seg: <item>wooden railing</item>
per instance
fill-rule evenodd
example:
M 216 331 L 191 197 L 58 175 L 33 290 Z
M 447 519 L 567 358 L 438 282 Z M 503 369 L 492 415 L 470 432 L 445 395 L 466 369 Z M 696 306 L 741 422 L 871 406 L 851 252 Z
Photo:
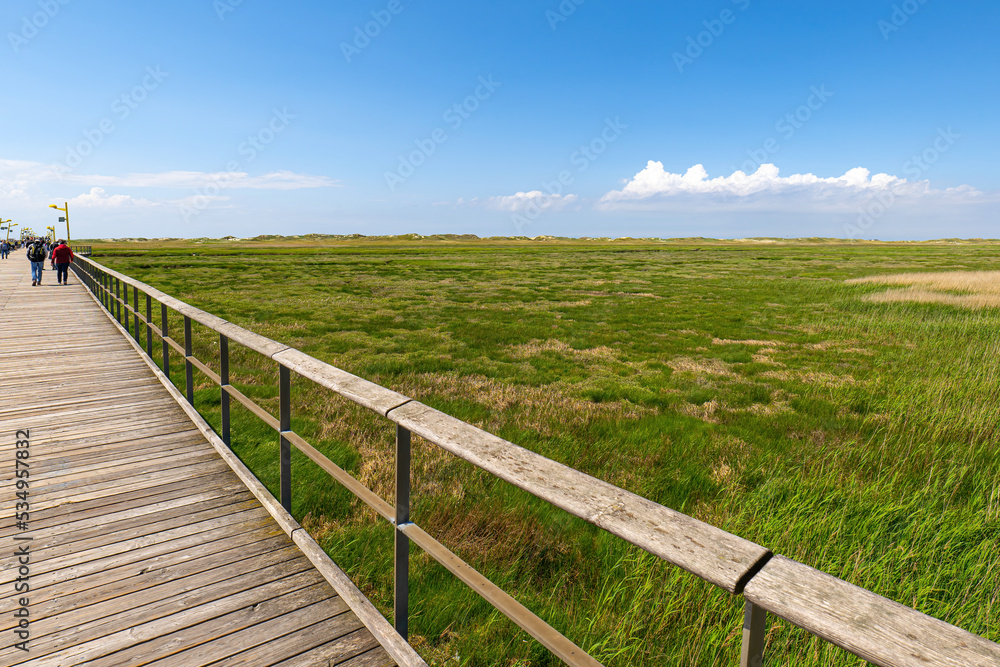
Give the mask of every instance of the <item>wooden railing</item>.
M 758 667 L 762 664 L 768 612 L 877 665 L 888 667 L 943 665 L 958 667 L 995 667 L 1000 664 L 1000 645 L 780 555 L 761 546 L 534 453 L 416 401 L 188 305 L 152 287 L 83 257 L 73 267 L 104 308 L 140 343 L 140 330 L 145 329 L 145 353 L 154 359 L 153 335 L 160 339 L 161 369 L 170 378 L 172 349 L 183 359 L 187 402 L 194 406 L 194 370 L 200 371 L 221 388 L 221 440 L 231 444 L 230 403 L 234 399 L 277 431 L 280 445 L 280 503 L 291 510 L 291 453 L 294 446 L 395 527 L 394 616 L 396 630 L 405 638 L 408 631 L 409 577 L 409 543 L 413 542 L 569 665 L 595 665 L 600 663 L 469 566 L 410 519 L 410 440 L 413 433 L 502 479 L 744 599 L 743 640 L 740 665 Z M 396 423 L 396 504 L 383 500 L 291 430 L 290 380 L 292 371 Z M 229 344 L 233 341 L 278 363 L 279 415 L 272 415 L 229 383 Z M 220 374 L 192 355 L 192 321 L 220 335 Z M 168 330 L 168 312 L 172 310 L 184 318 L 183 343 Z M 155 325 L 153 302 L 159 303 L 159 326 Z
M 88 257 L 92 255 L 92 246 L 76 245 L 70 245 L 75 255 L 88 256 Z

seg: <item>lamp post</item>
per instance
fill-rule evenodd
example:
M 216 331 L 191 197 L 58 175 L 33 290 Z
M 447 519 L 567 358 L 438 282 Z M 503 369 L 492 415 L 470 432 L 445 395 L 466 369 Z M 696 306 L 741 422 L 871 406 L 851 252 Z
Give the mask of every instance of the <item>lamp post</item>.
M 51 205 L 48 207 L 64 212 L 65 216 L 59 219 L 60 222 L 65 222 L 67 227 L 67 236 L 66 241 L 69 245 L 71 241 L 70 234 L 69 218 L 68 207 L 68 202 L 64 202 L 64 207 L 59 207 L 55 205 Z
M 16 224 L 10 225 L 12 224 L 7 224 L 7 226 L 1 229 L 6 229 L 7 232 L 5 241 L 9 242 L 10 232 L 13 227 L 17 227 L 19 225 L 15 223 Z M 10 223 L 11 221 L 12 220 L 0 221 L 0 224 L 6 223 Z
M 56 231 L 54 226 L 50 226 L 45 228 L 51 232 L 51 241 L 53 244 L 56 240 Z

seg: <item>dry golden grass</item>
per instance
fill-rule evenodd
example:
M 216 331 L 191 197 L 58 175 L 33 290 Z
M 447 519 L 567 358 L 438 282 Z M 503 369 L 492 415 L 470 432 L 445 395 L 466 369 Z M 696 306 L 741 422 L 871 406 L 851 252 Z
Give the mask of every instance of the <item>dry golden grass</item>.
M 838 387 L 856 384 L 856 379 L 850 375 L 837 375 L 825 372 L 776 370 L 763 373 L 761 377 L 768 379 L 772 379 L 782 381 L 795 381 L 807 384 L 817 385 L 827 387 Z
M 936 303 L 974 309 L 993 307 L 1000 307 L 1000 271 L 987 271 L 971 272 L 958 272 L 926 273 L 909 273 L 879 276 L 848 280 L 847 284 L 873 284 L 906 286 L 901 289 L 894 289 L 867 296 L 866 300 L 879 303 L 896 302 Z
M 678 372 L 691 372 L 697 374 L 705 374 L 731 378 L 737 377 L 737 374 L 732 370 L 730 365 L 721 360 L 708 358 L 698 359 L 683 356 L 679 356 L 666 362 L 669 367 Z
M 577 350 L 562 341 L 551 339 L 544 342 L 536 339 L 524 344 L 511 346 L 507 348 L 513 358 L 520 359 L 525 359 L 538 356 L 547 351 L 556 352 L 568 356 L 583 358 L 615 359 L 618 355 L 611 347 L 601 346 L 594 348 Z
M 563 386 L 557 384 L 536 386 L 510 384 L 481 375 L 461 376 L 449 373 L 422 373 L 401 384 L 400 390 L 407 395 L 420 396 L 433 396 L 446 399 L 470 399 L 489 408 L 498 420 L 507 420 L 502 414 L 510 411 L 518 427 L 533 429 L 542 433 L 559 432 L 558 425 L 569 423 L 586 423 L 598 416 L 605 419 L 635 419 L 655 413 L 655 409 L 636 405 L 625 401 L 608 401 L 596 403 L 588 399 L 568 394 Z M 483 426 L 488 429 L 503 426 L 499 423 Z
M 757 340 L 737 340 L 714 338 L 712 342 L 715 345 L 737 345 L 760 346 L 765 346 L 771 348 L 778 347 L 782 347 L 786 345 L 786 343 L 779 341 Z

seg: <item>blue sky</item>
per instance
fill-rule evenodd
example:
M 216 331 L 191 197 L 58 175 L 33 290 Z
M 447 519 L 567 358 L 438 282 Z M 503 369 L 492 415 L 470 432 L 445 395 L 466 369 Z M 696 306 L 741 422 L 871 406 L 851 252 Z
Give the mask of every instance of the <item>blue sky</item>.
M 696 3 L 602 2 L 595 0 L 477 3 L 383 0 L 348 3 L 177 0 L 168 4 L 72 0 L 7 0 L 0 12 L 3 140 L 0 146 L 0 216 L 37 230 L 55 222 L 48 204 L 70 201 L 74 237 L 205 236 L 318 233 L 709 237 L 810 236 L 900 239 L 995 236 L 1000 202 L 1000 129 L 997 124 L 1000 6 L 995 2 L 926 0 L 815 3 L 751 0 L 716 0 Z

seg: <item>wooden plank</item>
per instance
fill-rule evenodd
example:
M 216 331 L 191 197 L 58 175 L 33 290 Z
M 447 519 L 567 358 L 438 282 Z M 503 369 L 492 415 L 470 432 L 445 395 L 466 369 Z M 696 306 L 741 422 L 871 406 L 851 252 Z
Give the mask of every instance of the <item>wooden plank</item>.
M 118 476 L 95 484 L 77 483 L 62 489 L 41 488 L 46 490 L 40 494 L 43 500 L 35 502 L 32 506 L 38 511 L 64 504 L 81 502 L 87 500 L 115 495 L 121 492 L 135 491 L 175 481 L 179 481 L 192 474 L 197 473 L 204 475 L 209 468 L 217 474 L 222 474 L 226 469 L 216 461 L 204 464 L 180 467 L 168 470 L 156 470 L 137 476 L 126 477 Z
M 264 645 L 282 657 L 294 652 L 309 637 L 308 628 L 312 625 L 335 618 L 344 626 L 356 629 L 363 627 L 339 598 L 329 596 L 328 585 L 324 581 L 311 587 L 269 599 L 261 603 L 212 619 L 89 663 L 90 667 L 118 667 L 125 664 L 153 663 L 156 667 L 183 666 L 194 664 L 209 664 L 229 657 L 250 647 Z M 291 635 L 292 647 L 280 641 Z M 262 660 L 257 665 L 270 664 Z
M 32 479 L 38 483 L 38 488 L 46 489 L 45 494 L 58 490 L 98 484 L 104 481 L 131 478 L 166 469 L 173 470 L 183 466 L 197 466 L 202 463 L 210 463 L 218 461 L 214 451 L 201 445 L 195 445 L 192 451 L 176 451 L 154 458 L 148 456 L 130 457 L 121 456 L 117 459 L 86 465 L 70 470 L 52 470 L 53 474 L 36 476 Z
M 341 637 L 276 664 L 281 667 L 312 667 L 316 665 L 338 665 L 345 661 L 371 651 L 381 648 L 368 631 L 362 629 Z M 395 664 L 382 649 L 382 653 L 390 661 L 386 664 L 391 665 Z
M 749 583 L 744 592 L 747 599 L 766 610 L 874 664 L 884 667 L 995 667 L 1000 664 L 1000 645 L 783 556 L 774 556 Z
M 75 632 L 70 644 L 86 641 L 135 625 L 168 617 L 188 607 L 210 603 L 276 581 L 285 576 L 292 578 L 302 574 L 301 588 L 322 581 L 308 566 L 308 562 L 292 549 L 281 549 L 185 576 L 159 581 L 143 575 L 132 589 L 121 595 L 98 601 L 88 601 L 85 591 L 75 592 L 80 601 L 75 605 L 69 605 L 60 613 L 38 617 L 32 624 L 33 649 L 37 645 L 39 654 L 68 644 L 66 638 Z M 271 594 L 259 597 L 261 601 L 271 598 Z
M 280 426 L 279 421 L 263 408 L 258 405 L 251 399 L 231 385 L 224 385 L 222 388 L 232 397 L 272 428 L 278 430 Z
M 253 497 L 235 503 L 219 502 L 198 506 L 196 512 L 187 507 L 176 509 L 167 509 L 154 513 L 143 514 L 120 521 L 110 523 L 103 529 L 99 527 L 74 532 L 56 539 L 50 539 L 46 537 L 36 538 L 33 543 L 33 552 L 48 556 L 58 563 L 58 555 L 67 551 L 84 551 L 108 545 L 113 545 L 125 539 L 137 539 L 148 536 L 162 534 L 172 529 L 238 513 L 252 511 L 260 506 Z
M 752 570 L 771 553 L 765 548 L 530 451 L 417 402 L 411 402 L 389 413 L 388 418 L 414 433 L 498 477 L 530 493 L 730 592 L 739 592 Z
M 390 411 L 410 401 L 408 397 L 353 375 L 295 349 L 287 349 L 279 353 L 272 355 L 272 359 L 292 370 L 298 374 L 334 391 L 344 397 L 365 407 L 385 415 Z
M 52 458 L 46 457 L 44 468 L 34 476 L 37 480 L 60 476 L 63 472 L 72 472 L 88 469 L 98 469 L 105 463 L 159 460 L 175 454 L 211 450 L 197 431 L 182 431 L 169 434 L 137 439 L 132 447 L 129 442 L 110 443 L 99 448 L 70 441 L 61 444 L 58 448 L 47 445 L 47 449 L 55 450 L 46 454 L 53 454 Z
M 59 660 L 59 664 L 76 664 L 88 662 L 124 649 L 136 643 L 144 642 L 259 602 L 265 599 L 294 591 L 321 581 L 315 571 L 307 569 L 289 576 L 282 576 L 277 568 L 267 572 L 259 571 L 252 576 L 241 577 L 176 595 L 166 600 L 133 608 L 134 601 L 120 598 L 123 603 L 108 620 L 93 621 L 67 629 L 47 642 L 44 636 L 32 649 L 33 660 L 23 664 L 30 665 L 41 657 L 46 657 L 48 662 Z M 41 619 L 32 626 L 45 624 L 46 619 Z M 2 651 L 0 655 L 1 662 L 7 652 Z M 128 616 L 127 623 L 121 616 Z
M 72 424 L 60 425 L 51 425 L 40 428 L 37 423 L 22 424 L 14 420 L 0 428 L 17 429 L 21 426 L 27 426 L 33 429 L 33 433 L 43 432 L 47 442 L 59 442 L 66 439 L 75 439 L 85 437 L 93 437 L 110 434 L 119 434 L 124 430 L 145 435 L 164 426 L 190 425 L 190 421 L 182 411 L 162 409 L 153 412 L 144 417 L 122 408 L 122 414 L 113 414 L 102 420 L 100 409 L 95 410 L 92 414 L 76 416 Z
M 364 627 L 354 614 L 349 612 L 327 618 L 297 619 L 301 626 L 294 634 L 287 631 L 288 627 L 277 624 L 271 625 L 276 636 L 272 641 L 258 644 L 251 649 L 228 656 L 219 662 L 219 667 L 242 665 L 253 667 L 278 664 L 330 642 L 341 649 L 341 654 L 350 657 L 359 653 L 359 645 L 369 649 L 378 646 L 370 632 L 363 631 Z M 311 665 L 336 664 L 331 661 L 321 662 L 317 659 Z M 178 667 L 184 663 L 167 663 L 172 667 Z
M 189 576 L 211 571 L 235 563 L 249 563 L 252 558 L 266 555 L 274 558 L 276 562 L 285 562 L 299 555 L 284 535 L 258 540 L 254 534 L 247 534 L 238 538 L 217 541 L 197 546 L 197 557 L 176 563 L 171 554 L 142 562 L 140 567 L 129 565 L 94 573 L 76 580 L 77 590 L 68 594 L 57 584 L 31 590 L 32 612 L 36 617 L 50 617 L 116 598 L 141 588 L 148 588 Z
M 392 659 L 383 648 L 376 648 L 362 654 L 345 662 L 341 663 L 342 667 L 388 667 L 393 664 Z
M 44 585 L 32 583 L 32 608 L 36 602 L 44 608 L 45 602 L 54 601 L 55 609 L 60 613 L 120 596 L 135 591 L 139 583 L 154 585 L 189 575 L 208 571 L 257 556 L 267 555 L 282 563 L 299 555 L 288 543 L 288 536 L 280 531 L 273 531 L 270 535 L 257 531 L 236 535 L 224 535 L 214 540 L 202 542 L 186 549 L 150 556 L 140 561 L 89 572 L 73 578 L 74 584 L 79 584 L 78 590 L 67 593 L 64 580 L 58 578 L 59 572 Z
M 253 510 L 231 515 L 227 515 L 182 526 L 150 536 L 124 540 L 99 548 L 86 551 L 53 554 L 50 561 L 43 558 L 47 555 L 43 550 L 38 554 L 41 559 L 36 566 L 32 568 L 32 576 L 42 576 L 46 573 L 98 560 L 106 561 L 116 556 L 129 556 L 131 552 L 172 541 L 184 544 L 184 538 L 196 544 L 201 534 L 210 534 L 215 530 L 227 529 L 227 534 L 245 532 L 266 526 L 267 518 L 262 510 Z M 7 585 L 13 581 L 13 574 L 5 571 L 1 576 L 0 584 Z
M 205 477 L 193 477 L 132 492 L 121 493 L 74 504 L 63 504 L 32 515 L 31 529 L 56 534 L 70 530 L 75 525 L 85 525 L 94 521 L 100 522 L 108 513 L 123 512 L 160 503 L 184 504 L 190 498 L 208 498 L 218 495 L 241 494 L 246 488 L 240 482 L 231 480 L 215 486 L 205 485 Z M 6 538 L 18 533 L 15 526 L 9 524 L 0 527 L 0 537 Z
M 406 524 L 398 528 L 408 538 L 498 610 L 551 651 L 554 655 L 570 665 L 580 665 L 590 667 L 602 667 L 600 663 L 512 597 L 470 566 L 415 524 Z
M 286 431 L 281 433 L 292 444 L 337 481 L 384 518 L 390 521 L 395 521 L 395 508 L 330 460 L 295 432 Z

